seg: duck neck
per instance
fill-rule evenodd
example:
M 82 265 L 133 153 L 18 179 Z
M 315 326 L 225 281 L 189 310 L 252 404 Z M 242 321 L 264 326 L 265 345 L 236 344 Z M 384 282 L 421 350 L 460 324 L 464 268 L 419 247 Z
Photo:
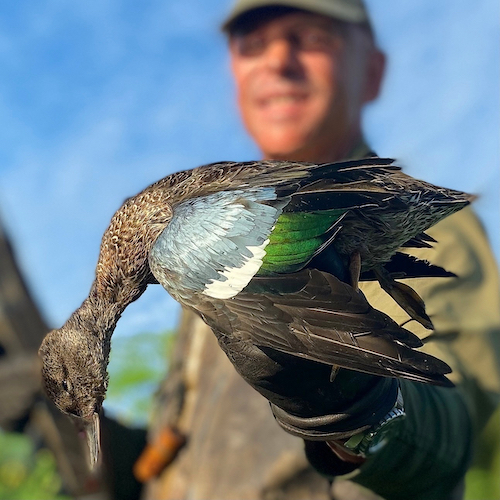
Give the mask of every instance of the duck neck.
M 96 270 L 96 276 L 89 295 L 82 305 L 74 314 L 71 321 L 76 322 L 80 328 L 104 341 L 109 341 L 117 323 L 126 307 L 141 296 L 149 283 L 155 282 L 148 264 L 148 256 L 152 246 L 172 216 L 172 210 L 168 202 L 167 195 L 163 192 L 149 189 L 128 200 L 115 214 L 102 239 L 99 258 Z
M 139 298 L 145 291 L 148 283 L 152 281 L 146 255 L 142 256 L 136 254 L 135 265 L 131 266 L 119 259 L 108 259 L 105 263 L 101 252 L 95 278 L 88 296 L 82 304 L 73 314 L 69 321 L 80 331 L 98 337 L 101 342 L 109 342 L 119 319 L 128 305 Z
M 127 305 L 126 303 L 114 300 L 110 300 L 110 297 L 104 297 L 99 294 L 94 282 L 89 295 L 78 309 L 72 314 L 66 325 L 74 331 L 77 331 L 84 335 L 90 335 L 98 338 L 101 343 L 105 344 L 110 343 L 111 337 L 115 329 L 117 323 Z

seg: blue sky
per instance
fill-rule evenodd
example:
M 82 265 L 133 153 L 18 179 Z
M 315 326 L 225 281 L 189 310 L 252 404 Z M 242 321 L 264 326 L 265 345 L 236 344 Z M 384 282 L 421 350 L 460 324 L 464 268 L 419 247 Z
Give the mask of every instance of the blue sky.
M 228 69 L 225 41 L 217 29 L 230 2 L 210 0 L 128 0 L 26 0 L 1 4 L 0 29 L 0 214 L 10 233 L 29 284 L 50 325 L 59 326 L 84 299 L 92 281 L 100 239 L 112 215 L 124 199 L 171 172 L 218 160 L 245 160 L 258 158 L 258 153 L 245 134 L 234 107 L 234 94 Z M 488 230 L 498 259 L 500 255 L 499 174 L 499 8 L 497 0 L 421 0 L 412 2 L 368 1 L 381 46 L 389 56 L 388 72 L 381 98 L 366 111 L 365 122 L 368 139 L 379 154 L 398 158 L 408 173 L 435 183 L 480 194 L 476 207 Z M 144 297 L 127 310 L 117 329 L 117 336 L 174 327 L 179 309 L 160 287 L 151 287 Z

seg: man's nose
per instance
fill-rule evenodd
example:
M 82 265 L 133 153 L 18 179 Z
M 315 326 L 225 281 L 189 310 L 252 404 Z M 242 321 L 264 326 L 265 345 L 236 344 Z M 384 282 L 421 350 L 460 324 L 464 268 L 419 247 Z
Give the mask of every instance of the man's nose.
M 293 42 L 285 37 L 278 37 L 271 41 L 268 45 L 265 56 L 265 61 L 268 68 L 276 72 L 282 73 L 295 72 L 300 68 L 300 63 L 298 57 L 297 49 L 294 45 Z

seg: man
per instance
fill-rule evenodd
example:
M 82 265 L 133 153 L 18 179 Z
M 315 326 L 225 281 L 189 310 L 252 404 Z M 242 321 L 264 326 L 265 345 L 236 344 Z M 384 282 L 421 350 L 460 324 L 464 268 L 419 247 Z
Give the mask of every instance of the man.
M 187 434 L 188 443 L 156 484 L 149 485 L 151 497 L 215 499 L 244 498 L 375 498 L 375 493 L 387 499 L 461 499 L 462 479 L 471 460 L 472 434 L 479 431 L 493 410 L 500 392 L 498 372 L 498 336 L 500 326 L 497 270 L 481 228 L 471 211 L 464 210 L 439 224 L 429 233 L 440 242 L 436 250 L 422 250 L 417 253 L 459 275 L 458 279 L 424 279 L 412 284 L 424 299 L 437 330 L 433 340 L 425 348 L 453 366 L 457 389 L 443 389 L 405 381 L 400 383 L 404 402 L 398 401 L 393 412 L 404 409 L 407 418 L 394 421 L 392 435 L 385 434 L 385 420 L 370 427 L 371 438 L 383 440 L 385 446 L 362 453 L 349 441 L 352 436 L 365 440 L 367 433 L 353 433 L 341 439 L 332 439 L 321 423 L 314 427 L 315 441 L 303 420 L 272 408 L 280 425 L 306 440 L 286 435 L 273 420 L 266 402 L 243 383 L 223 356 L 212 335 L 190 316 L 185 314 L 178 351 L 188 361 L 173 371 L 166 393 L 177 395 L 179 413 L 160 419 Z M 384 56 L 376 45 L 366 10 L 360 0 L 293 0 L 285 1 L 239 0 L 222 28 L 228 33 L 232 69 L 236 84 L 238 104 L 245 126 L 261 150 L 263 158 L 326 162 L 371 155 L 361 133 L 361 112 L 364 105 L 377 97 L 384 72 Z M 409 318 L 374 282 L 360 285 L 371 304 L 402 324 Z M 335 379 L 331 391 L 351 391 L 358 406 L 369 412 L 371 402 L 366 394 Z M 361 491 L 350 482 L 337 480 L 349 472 L 353 481 L 370 489 Z M 326 415 L 318 408 L 317 421 L 336 419 L 338 415 Z M 308 459 L 323 477 L 311 470 L 300 450 L 305 446 Z M 422 335 L 427 335 L 411 322 L 405 326 Z M 337 478 L 331 491 L 324 478 Z

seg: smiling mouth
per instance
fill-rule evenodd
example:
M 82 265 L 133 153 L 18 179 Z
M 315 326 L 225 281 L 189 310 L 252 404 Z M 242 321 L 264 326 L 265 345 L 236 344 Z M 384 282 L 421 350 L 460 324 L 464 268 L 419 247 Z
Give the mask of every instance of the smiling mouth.
M 260 111 L 261 115 L 261 119 L 279 123 L 292 121 L 294 122 L 301 117 L 308 100 L 308 94 L 304 93 L 281 93 L 279 94 L 271 94 L 263 97 L 257 100 L 257 107 Z
M 280 94 L 276 95 L 272 95 L 258 100 L 261 106 L 266 107 L 286 105 L 292 105 L 299 104 L 303 103 L 306 99 L 306 95 L 300 94 Z

